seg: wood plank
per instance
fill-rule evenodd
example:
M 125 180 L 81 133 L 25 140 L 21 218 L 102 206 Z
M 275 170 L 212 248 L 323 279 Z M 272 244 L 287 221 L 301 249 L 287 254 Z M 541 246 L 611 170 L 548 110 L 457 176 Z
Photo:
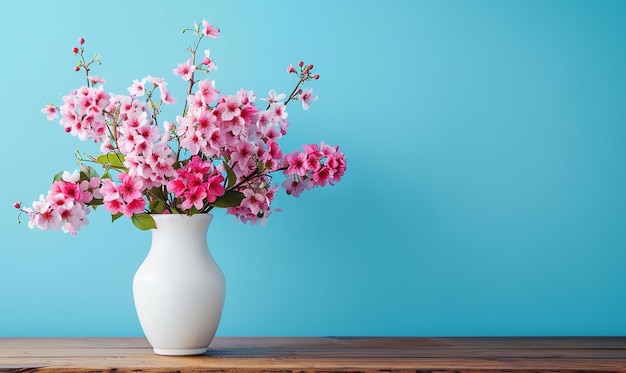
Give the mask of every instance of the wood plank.
M 390 337 L 356 338 L 256 337 L 217 337 L 205 355 L 186 357 L 169 357 L 155 355 L 144 338 L 0 338 L 0 372 L 208 372 L 212 371 L 233 372 L 328 372 L 332 371 L 361 372 L 401 371 L 440 372 L 545 372 L 566 371 L 626 372 L 626 338 L 617 337 L 555 338 L 422 338 Z

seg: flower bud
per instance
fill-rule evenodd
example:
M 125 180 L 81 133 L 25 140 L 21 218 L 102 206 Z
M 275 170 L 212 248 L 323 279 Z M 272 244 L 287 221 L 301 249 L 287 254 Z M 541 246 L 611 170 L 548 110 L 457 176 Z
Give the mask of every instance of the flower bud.
M 303 61 L 299 61 L 298 65 L 300 65 L 298 66 L 302 68 L 304 64 L 304 62 Z
M 69 127 L 65 127 L 64 129 L 66 133 L 67 133 L 71 132 L 71 128 Z
M 78 72 L 79 70 L 80 72 L 80 67 L 81 66 L 77 65 L 74 67 L 74 71 Z
M 313 79 L 318 80 L 319 78 L 319 74 L 315 74 L 314 76 L 313 74 Z
M 78 47 L 73 47 L 73 48 L 72 50 L 74 54 L 77 54 L 79 51 Z
M 290 73 L 296 73 L 296 69 L 293 67 L 294 66 L 290 64 L 287 69 L 287 72 Z
M 18 209 L 21 208 L 21 202 L 16 202 L 13 204 L 14 208 Z
M 308 72 L 309 71 L 313 69 L 313 65 L 311 64 L 310 63 L 307 67 Z
M 81 45 L 83 45 L 85 41 L 85 39 L 81 37 L 81 38 L 78 39 L 78 43 Z

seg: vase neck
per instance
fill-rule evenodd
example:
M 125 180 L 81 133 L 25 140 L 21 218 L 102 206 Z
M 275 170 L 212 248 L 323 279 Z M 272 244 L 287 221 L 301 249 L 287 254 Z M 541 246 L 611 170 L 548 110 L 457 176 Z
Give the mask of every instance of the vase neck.
M 156 224 L 156 228 L 152 230 L 152 240 L 151 251 L 156 251 L 160 252 L 167 251 L 173 251 L 179 253 L 183 251 L 201 251 L 208 252 L 207 237 L 208 228 L 211 222 L 213 215 L 204 213 L 190 216 L 179 214 L 158 214 L 152 215 Z

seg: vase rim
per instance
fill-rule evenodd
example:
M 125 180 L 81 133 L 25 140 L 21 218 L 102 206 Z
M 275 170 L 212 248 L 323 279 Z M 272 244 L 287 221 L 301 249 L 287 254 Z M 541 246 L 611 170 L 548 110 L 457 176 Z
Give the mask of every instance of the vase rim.
M 185 217 L 192 218 L 198 216 L 213 217 L 213 215 L 214 214 L 206 212 L 208 213 L 197 213 L 192 215 L 176 213 L 169 213 L 165 214 L 155 213 L 149 214 L 154 217 L 158 216 L 159 218 L 172 217 L 180 218 Z

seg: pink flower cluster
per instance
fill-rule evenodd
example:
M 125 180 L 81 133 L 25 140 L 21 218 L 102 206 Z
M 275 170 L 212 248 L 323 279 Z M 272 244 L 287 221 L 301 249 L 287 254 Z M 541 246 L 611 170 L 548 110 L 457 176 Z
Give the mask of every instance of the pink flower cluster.
M 225 193 L 225 189 L 223 185 L 224 178 L 221 173 L 216 171 L 211 161 L 202 161 L 199 156 L 193 156 L 185 166 L 177 171 L 177 176 L 167 183 L 167 190 L 177 198 L 182 201 L 179 205 L 174 207 L 184 210 L 189 210 L 193 207 L 200 212 L 203 209 L 205 204 L 209 204 L 214 202 Z
M 104 207 L 109 212 L 114 215 L 120 213 L 127 217 L 131 217 L 134 213 L 140 213 L 144 210 L 146 203 L 143 197 L 143 184 L 142 180 L 135 178 L 124 172 L 119 172 L 118 177 L 120 183 L 116 184 L 110 179 L 102 179 L 102 183 L 100 191 L 103 197 Z
M 95 199 L 101 198 L 100 191 L 100 179 L 96 177 L 91 178 L 87 180 L 81 180 L 78 172 L 71 173 L 64 171 L 59 180 L 55 180 L 46 196 L 41 195 L 39 200 L 33 202 L 32 208 L 26 207 L 22 208 L 20 203 L 16 203 L 15 207 L 20 209 L 27 213 L 30 217 L 29 226 L 31 228 L 37 227 L 43 230 L 47 230 L 52 229 L 56 230 L 61 229 L 65 232 L 75 235 L 78 230 L 89 222 L 87 216 L 89 212 L 87 205 Z
M 304 152 L 295 151 L 284 158 L 288 167 L 282 172 L 290 177 L 285 179 L 282 185 L 288 194 L 298 197 L 304 189 L 309 190 L 317 186 L 326 186 L 327 183 L 331 185 L 339 181 L 344 174 L 346 169 L 346 163 L 344 154 L 340 152 L 337 146 L 330 146 L 322 142 L 319 146 L 315 144 L 303 146 Z
M 305 190 L 334 184 L 340 180 L 346 169 L 345 157 L 338 147 L 325 144 L 303 145 L 303 152 L 296 151 L 285 156 L 278 141 L 287 134 L 289 125 L 286 107 L 289 102 L 299 100 L 306 111 L 317 98 L 310 88 L 303 90 L 302 84 L 320 77 L 312 73 L 313 65 L 299 62 L 297 68 L 290 64 L 286 72 L 297 75 L 298 83 L 288 96 L 270 89 L 263 108 L 257 106 L 257 97 L 253 91 L 243 89 L 231 95 L 220 94 L 213 80 L 196 78 L 197 73 L 208 73 L 217 69 L 208 49 L 196 60 L 200 41 L 205 37 L 217 38 L 221 32 L 206 21 L 190 30 L 199 38 L 188 51 L 192 55 L 173 69 L 173 73 L 189 84 L 182 113 L 172 121 L 159 122 L 160 106 L 176 104 L 164 78 L 149 76 L 134 80 L 124 95 L 104 92 L 104 79 L 90 74 L 91 63 L 99 62 L 97 55 L 90 62 L 84 59 L 84 39 L 79 39 L 79 47 L 73 47 L 73 53 L 80 58 L 77 68 L 86 72 L 88 85 L 71 91 L 59 107 L 48 104 L 42 111 L 50 121 L 60 116 L 60 123 L 66 131 L 84 141 L 91 140 L 100 144 L 101 156 L 83 158 L 80 154 L 81 172 L 63 174 L 63 179 L 54 182 L 48 196 L 33 203 L 33 208 L 16 207 L 29 215 L 29 226 L 45 229 L 62 227 L 64 231 L 74 234 L 87 220 L 88 206 L 102 205 L 114 218 L 163 213 L 205 213 L 216 207 L 223 208 L 243 222 L 264 222 L 273 210 L 271 206 L 279 187 L 273 184 L 272 173 L 281 172 L 287 177 L 282 186 L 288 194 L 297 197 Z M 105 169 L 101 177 L 91 166 L 85 166 L 89 161 Z

